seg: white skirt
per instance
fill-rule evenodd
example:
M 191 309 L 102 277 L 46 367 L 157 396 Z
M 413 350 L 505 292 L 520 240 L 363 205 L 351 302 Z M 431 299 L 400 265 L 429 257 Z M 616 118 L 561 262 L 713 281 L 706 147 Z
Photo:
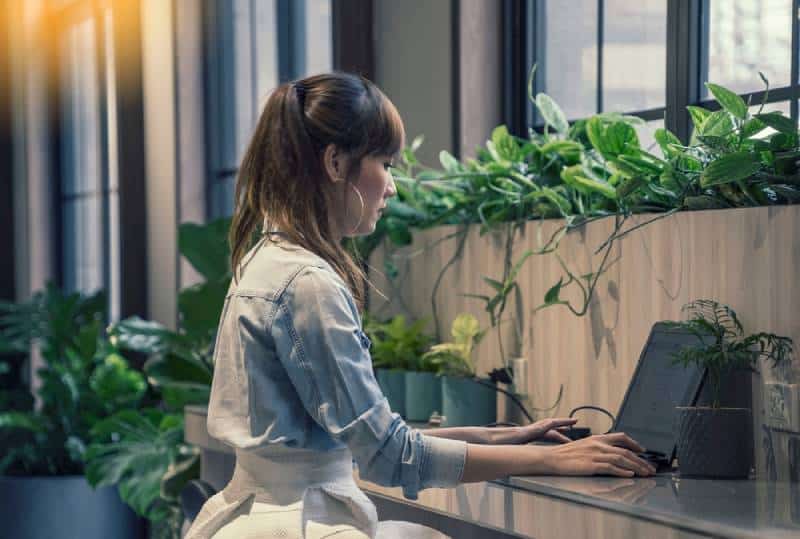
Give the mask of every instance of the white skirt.
M 264 539 L 271 538 L 294 539 L 320 539 L 333 536 L 337 539 L 448 539 L 447 535 L 418 524 L 395 521 L 378 522 L 376 509 L 371 501 L 358 487 L 353 477 L 352 456 L 348 449 L 323 452 L 289 448 L 275 445 L 256 453 L 240 450 L 236 450 L 236 465 L 232 479 L 226 487 L 206 502 L 187 533 L 184 539 Z

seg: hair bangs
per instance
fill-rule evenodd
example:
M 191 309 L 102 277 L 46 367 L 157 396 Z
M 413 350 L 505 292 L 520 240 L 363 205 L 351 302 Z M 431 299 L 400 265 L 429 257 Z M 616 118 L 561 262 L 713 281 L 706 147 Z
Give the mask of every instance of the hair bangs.
M 374 93 L 369 92 L 369 97 L 374 99 L 374 104 L 368 115 L 373 117 L 364 118 L 366 125 L 370 126 L 366 134 L 364 155 L 375 155 L 398 156 L 405 144 L 405 130 L 401 116 L 391 100 L 376 87 L 372 86 Z

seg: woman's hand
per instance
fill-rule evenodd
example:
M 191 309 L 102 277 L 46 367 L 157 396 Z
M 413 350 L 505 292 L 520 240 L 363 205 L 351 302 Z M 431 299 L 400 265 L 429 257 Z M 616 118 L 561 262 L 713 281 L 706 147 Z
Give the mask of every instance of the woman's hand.
M 656 470 L 652 465 L 637 456 L 637 452 L 643 452 L 644 448 L 624 433 L 612 433 L 593 436 L 558 446 L 542 448 L 547 451 L 544 461 L 545 473 L 561 475 L 609 475 L 622 477 L 643 476 L 651 476 L 655 474 Z
M 538 440 L 568 443 L 572 441 L 561 432 L 562 431 L 576 424 L 577 419 L 561 418 L 551 418 L 538 421 L 534 423 L 516 428 L 518 429 L 513 443 L 525 444 Z

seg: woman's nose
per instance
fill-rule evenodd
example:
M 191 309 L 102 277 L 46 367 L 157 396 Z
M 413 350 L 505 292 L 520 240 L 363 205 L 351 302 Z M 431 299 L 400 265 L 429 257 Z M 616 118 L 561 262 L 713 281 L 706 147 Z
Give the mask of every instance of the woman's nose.
M 389 182 L 387 191 L 389 193 L 387 198 L 395 196 L 397 193 L 397 191 L 394 178 L 390 176 L 390 182 Z

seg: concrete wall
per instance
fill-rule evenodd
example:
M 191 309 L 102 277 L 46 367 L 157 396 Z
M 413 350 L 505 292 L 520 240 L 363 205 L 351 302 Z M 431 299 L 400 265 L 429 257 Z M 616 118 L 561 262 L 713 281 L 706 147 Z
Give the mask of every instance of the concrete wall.
M 409 142 L 419 134 L 425 134 L 425 142 L 418 154 L 423 163 L 437 165 L 440 150 L 445 149 L 452 152 L 454 147 L 453 129 L 452 4 L 449 0 L 375 0 L 374 23 L 376 74 L 376 82 L 398 108 L 403 117 Z

